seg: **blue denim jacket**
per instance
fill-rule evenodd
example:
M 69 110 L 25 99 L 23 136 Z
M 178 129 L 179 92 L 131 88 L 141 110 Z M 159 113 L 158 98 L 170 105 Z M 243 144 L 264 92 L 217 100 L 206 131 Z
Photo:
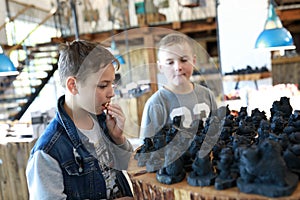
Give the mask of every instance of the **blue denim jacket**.
M 39 139 L 37 141 L 31 152 L 31 157 L 37 150 L 42 150 L 56 160 L 59 164 L 63 173 L 64 187 L 64 192 L 67 196 L 67 199 L 106 199 L 106 188 L 105 181 L 99 166 L 98 161 L 84 146 L 80 138 L 74 123 L 63 108 L 64 100 L 64 95 L 58 99 L 58 111 L 55 116 Z M 117 182 L 119 182 L 124 196 L 132 196 L 132 194 L 128 183 L 125 177 L 121 171 L 117 175 Z M 113 142 L 108 133 L 105 121 L 106 117 L 104 113 L 97 116 L 98 121 L 106 136 Z M 130 156 L 130 152 L 128 152 L 128 159 Z M 74 156 L 74 150 L 77 156 Z

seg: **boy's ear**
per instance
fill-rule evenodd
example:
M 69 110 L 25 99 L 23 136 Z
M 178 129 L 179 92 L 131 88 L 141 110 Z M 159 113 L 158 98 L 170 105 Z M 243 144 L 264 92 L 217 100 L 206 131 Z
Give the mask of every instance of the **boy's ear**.
M 194 53 L 193 60 L 193 64 L 195 67 L 196 63 L 196 55 Z
M 162 65 L 161 65 L 159 61 L 157 61 L 157 67 L 160 72 L 163 73 Z
M 76 78 L 71 76 L 67 78 L 66 83 L 66 89 L 71 93 L 74 95 L 76 95 L 78 92 L 76 84 Z

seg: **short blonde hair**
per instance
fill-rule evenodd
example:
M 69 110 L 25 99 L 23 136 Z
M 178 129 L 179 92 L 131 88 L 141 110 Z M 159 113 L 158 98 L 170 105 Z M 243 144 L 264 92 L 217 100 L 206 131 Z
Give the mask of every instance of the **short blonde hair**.
M 194 47 L 193 42 L 187 35 L 179 33 L 171 33 L 163 37 L 160 41 L 157 46 L 158 48 L 158 54 L 160 50 L 163 50 L 170 46 L 172 46 L 176 44 L 188 44 L 192 51 L 193 54 L 194 52 Z

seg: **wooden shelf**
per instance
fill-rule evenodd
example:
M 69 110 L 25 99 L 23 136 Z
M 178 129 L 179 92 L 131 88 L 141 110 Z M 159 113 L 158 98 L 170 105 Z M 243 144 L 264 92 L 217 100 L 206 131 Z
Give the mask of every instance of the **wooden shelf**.
M 245 74 L 233 75 L 229 75 L 223 76 L 223 81 L 231 81 L 236 82 L 235 89 L 238 89 L 239 87 L 239 82 L 242 81 L 253 81 L 257 90 L 258 90 L 258 87 L 257 80 L 259 80 L 272 77 L 272 73 L 270 72 L 263 72 L 261 73 L 257 73 Z
M 264 72 L 260 73 L 254 73 L 248 74 L 232 75 L 227 75 L 223 76 L 223 81 L 232 81 L 236 82 L 243 81 L 254 81 L 266 78 L 268 78 L 272 77 L 272 73 L 270 72 Z
M 219 80 L 217 79 L 221 80 L 222 79 L 222 75 L 220 74 L 206 74 L 204 75 L 194 75 L 191 77 L 191 81 L 193 81 L 197 82 L 211 80 Z

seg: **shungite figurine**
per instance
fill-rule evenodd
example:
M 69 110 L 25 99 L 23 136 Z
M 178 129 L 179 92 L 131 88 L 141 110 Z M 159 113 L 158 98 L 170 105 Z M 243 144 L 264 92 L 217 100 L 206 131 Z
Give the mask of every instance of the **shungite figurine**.
M 161 183 L 170 185 L 181 181 L 185 178 L 186 172 L 184 168 L 184 164 L 182 160 L 180 155 L 182 154 L 176 147 L 176 146 L 171 147 L 173 148 L 168 148 L 166 149 L 164 167 L 160 168 L 156 173 L 156 179 Z
M 236 130 L 234 126 L 234 122 L 233 121 L 234 117 L 233 115 L 229 115 L 225 117 L 226 118 L 221 121 L 223 121 L 222 124 L 222 128 L 221 132 L 220 139 L 226 142 L 227 143 L 231 141 L 231 138 L 234 131 Z
M 215 166 L 217 165 L 217 163 L 220 159 L 220 154 L 223 148 L 226 148 L 226 144 L 224 140 L 219 140 L 214 146 L 212 149 L 212 165 Z M 218 173 L 218 168 L 217 171 Z
M 237 184 L 236 183 L 237 174 L 233 173 L 231 169 L 231 167 L 233 164 L 234 160 L 234 156 L 231 148 L 230 148 L 227 147 L 222 149 L 219 155 L 219 159 L 220 158 L 217 164 L 217 167 L 219 172 L 214 184 L 215 188 L 221 190 L 233 187 Z
M 200 151 L 198 151 L 197 156 L 192 166 L 193 171 L 188 175 L 187 180 L 188 184 L 194 186 L 206 186 L 213 185 L 216 177 L 216 175 L 213 169 L 211 162 L 210 156 L 208 153 L 206 156 L 202 157 L 202 154 L 201 156 Z
M 281 96 L 280 101 L 274 101 L 270 110 L 271 114 L 270 121 L 273 121 L 273 117 L 276 113 L 280 113 L 285 120 L 288 120 L 290 116 L 292 113 L 293 109 L 291 105 L 290 104 L 290 99 L 287 97 L 282 97 Z
M 178 131 L 178 128 L 172 125 L 168 130 L 167 128 L 166 137 L 166 143 L 168 143 L 172 141 L 172 140 L 176 135 Z
M 188 129 L 182 129 L 178 131 L 177 135 L 173 138 L 171 142 L 169 142 L 166 146 L 166 150 L 164 151 L 170 151 L 167 149 L 173 149 L 173 145 L 174 146 L 177 152 L 172 152 L 179 157 L 183 163 L 185 171 L 190 171 L 193 160 L 192 154 L 190 153 L 189 149 L 192 143 L 195 136 L 194 135 L 195 132 Z M 165 158 L 165 160 L 173 161 L 169 159 L 169 158 Z M 174 160 L 175 157 L 172 155 L 174 157 L 173 160 Z M 169 163 L 164 163 L 167 164 Z
M 272 133 L 277 135 L 283 132 L 284 129 L 287 123 L 287 119 L 286 121 L 283 116 L 282 116 L 280 112 L 278 112 L 274 114 L 270 125 L 271 131 Z
M 247 107 L 241 107 L 238 113 L 238 116 L 236 118 L 236 123 L 238 123 L 243 119 L 248 116 Z
M 242 147 L 246 146 L 248 147 L 252 145 L 253 143 L 253 142 L 252 138 L 250 138 L 246 136 L 242 135 L 238 135 L 236 134 L 233 138 L 232 146 L 234 150 L 237 149 L 237 148 L 242 146 Z
M 300 111 L 296 110 L 290 117 L 288 123 L 289 124 L 285 127 L 283 132 L 286 133 L 289 142 L 286 149 L 284 151 L 284 159 L 286 163 L 288 168 L 293 172 L 299 175 L 300 177 Z
M 160 149 L 166 145 L 166 135 L 163 133 L 159 134 L 156 134 L 153 138 L 153 146 L 155 150 L 159 150 Z
M 259 143 L 263 141 L 268 138 L 269 138 L 270 128 L 270 124 L 268 120 L 261 120 L 260 123 L 260 125 L 257 131 L 258 133 L 258 140 L 257 138 L 258 142 L 256 143 Z
M 163 149 L 166 145 L 166 131 L 169 131 L 165 129 L 162 130 L 153 137 L 153 146 L 154 150 L 152 150 L 158 152 L 161 158 L 164 156 L 164 149 Z
M 287 196 L 291 195 L 296 188 L 298 184 L 298 176 L 290 171 L 287 167 L 283 158 L 281 154 L 281 146 L 277 143 L 275 141 L 266 139 L 256 147 L 254 146 L 248 148 L 244 148 L 240 155 L 240 176 L 237 180 L 237 187 L 241 192 L 258 194 L 270 197 L 274 197 Z
M 162 160 L 160 155 L 158 151 L 155 151 L 150 153 L 150 158 L 147 160 L 146 165 L 146 171 L 149 172 L 155 172 L 161 168 L 163 164 L 163 160 Z
M 267 117 L 265 112 L 263 111 L 260 112 L 258 108 L 254 108 L 256 109 L 252 110 L 251 114 L 251 118 L 256 129 L 257 128 L 261 125 L 260 124 L 261 120 L 267 120 Z
M 299 175 L 300 177 L 300 146 L 299 144 L 296 144 L 292 145 L 284 151 L 283 156 L 287 166 L 291 171 Z
M 238 128 L 236 131 L 236 134 L 245 136 L 253 139 L 256 135 L 256 129 L 254 125 L 251 117 L 245 117 L 245 118 L 240 120 Z
M 191 144 L 188 149 L 188 153 L 189 153 L 192 159 L 194 159 L 196 156 L 196 154 L 200 148 L 202 143 L 203 143 L 204 139 L 203 135 L 204 136 L 206 135 L 199 133 L 197 133 L 194 137 L 191 143 Z
M 145 138 L 144 140 L 144 144 L 138 149 L 134 157 L 137 161 L 138 159 L 138 166 L 143 167 L 141 166 L 145 166 L 147 161 L 150 157 L 150 152 L 152 152 L 154 148 L 153 143 L 151 138 Z
M 300 132 L 300 110 L 296 110 L 290 117 L 288 121 L 288 123 L 286 127 L 285 127 L 283 131 L 288 134 L 290 134 L 296 132 Z M 300 137 L 299 139 L 297 138 L 290 138 L 293 140 L 297 139 L 296 140 L 295 142 L 298 143 L 300 142 Z

